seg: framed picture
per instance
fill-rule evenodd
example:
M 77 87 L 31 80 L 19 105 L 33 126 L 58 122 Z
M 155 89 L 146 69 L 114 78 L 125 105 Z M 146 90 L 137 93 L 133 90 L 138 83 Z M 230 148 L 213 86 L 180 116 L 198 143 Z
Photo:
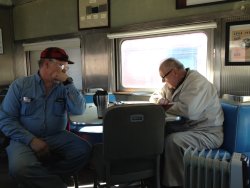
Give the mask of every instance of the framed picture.
M 250 20 L 246 20 L 248 21 L 244 21 L 230 22 L 226 23 L 226 36 L 225 41 L 226 39 L 225 46 L 225 65 L 250 65 Z
M 110 0 L 78 0 L 78 23 L 79 29 L 87 29 L 105 27 L 109 27 L 110 25 L 109 21 L 110 19 Z
M 194 7 L 206 5 L 209 5 L 221 3 L 233 2 L 238 1 L 242 1 L 240 0 L 176 0 L 176 9 L 188 8 L 189 7 Z
M 2 29 L 0 27 L 0 54 L 3 54 L 3 44 L 2 33 Z

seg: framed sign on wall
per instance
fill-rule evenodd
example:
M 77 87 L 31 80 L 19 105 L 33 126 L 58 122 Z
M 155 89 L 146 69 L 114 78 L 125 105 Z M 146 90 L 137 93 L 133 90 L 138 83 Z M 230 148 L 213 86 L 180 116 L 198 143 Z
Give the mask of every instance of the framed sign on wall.
M 242 1 L 240 0 L 176 0 L 176 9 L 188 8 L 189 7 L 194 7 L 206 5 L 209 5 L 221 3 L 233 2 L 238 1 Z
M 2 33 L 2 29 L 0 27 L 0 54 L 3 54 L 3 42 Z
M 242 21 L 230 22 L 226 23 L 226 28 L 225 57 L 225 65 L 250 65 L 250 20 L 245 20 L 247 21 Z
M 109 27 L 110 25 L 109 21 L 110 13 L 110 0 L 78 0 L 78 23 L 79 29 L 88 29 L 92 28 Z

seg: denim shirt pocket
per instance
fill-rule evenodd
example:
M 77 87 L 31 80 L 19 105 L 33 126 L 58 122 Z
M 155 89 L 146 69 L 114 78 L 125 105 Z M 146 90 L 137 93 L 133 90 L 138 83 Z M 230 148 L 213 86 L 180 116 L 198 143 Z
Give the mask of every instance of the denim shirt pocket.
M 53 113 L 57 116 L 61 116 L 65 115 L 66 110 L 64 109 L 66 109 L 65 104 L 66 106 L 65 99 L 61 98 L 57 98 L 54 103 L 53 108 Z
M 32 114 L 35 110 L 35 100 L 27 98 L 25 100 L 25 96 L 24 98 L 21 102 L 21 115 L 26 116 L 32 115 Z

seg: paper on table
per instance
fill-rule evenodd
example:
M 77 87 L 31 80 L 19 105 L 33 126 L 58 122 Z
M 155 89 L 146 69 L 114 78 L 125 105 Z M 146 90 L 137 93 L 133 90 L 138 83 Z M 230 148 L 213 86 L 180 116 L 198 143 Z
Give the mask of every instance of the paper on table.
M 82 127 L 79 131 L 79 132 L 94 133 L 102 133 L 103 131 L 103 126 L 86 126 Z
M 95 105 L 93 104 L 95 103 L 87 103 L 85 112 L 81 115 L 70 115 L 70 118 L 71 122 L 75 123 L 76 124 L 102 124 L 103 120 L 102 119 L 98 119 L 97 114 L 97 109 Z
M 171 114 L 167 113 L 166 114 L 165 121 L 177 121 L 181 120 L 181 116 Z

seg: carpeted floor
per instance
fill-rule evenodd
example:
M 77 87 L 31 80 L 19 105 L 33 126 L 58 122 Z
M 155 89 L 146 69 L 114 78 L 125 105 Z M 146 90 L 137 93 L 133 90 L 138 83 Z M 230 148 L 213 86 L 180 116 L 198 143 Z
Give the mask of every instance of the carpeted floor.
M 18 188 L 17 184 L 8 174 L 8 165 L 6 153 L 1 153 L 0 158 L 0 187 L 3 188 Z
M 2 153 L 0 156 L 0 187 L 3 188 L 18 188 L 18 186 L 16 182 L 9 176 L 8 171 L 8 166 L 7 157 L 5 153 Z M 94 187 L 92 186 L 93 182 L 93 171 L 88 168 L 86 168 L 79 172 L 78 176 L 78 180 L 79 186 L 84 185 L 90 185 L 88 186 L 81 186 L 84 187 Z

